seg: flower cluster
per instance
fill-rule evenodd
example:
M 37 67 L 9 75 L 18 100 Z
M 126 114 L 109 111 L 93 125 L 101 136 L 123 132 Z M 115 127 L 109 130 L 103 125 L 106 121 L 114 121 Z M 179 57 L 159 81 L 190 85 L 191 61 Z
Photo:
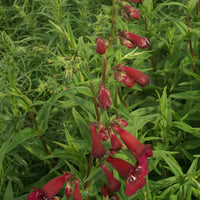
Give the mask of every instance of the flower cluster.
M 115 168 L 126 180 L 126 190 L 125 192 L 127 196 L 133 195 L 138 189 L 142 188 L 145 184 L 145 177 L 148 173 L 148 162 L 147 158 L 153 156 L 152 151 L 149 144 L 146 145 L 141 143 L 136 137 L 123 128 L 129 125 L 127 121 L 121 118 L 116 118 L 108 124 L 106 128 L 101 124 L 92 122 L 90 125 L 90 129 L 92 133 L 92 155 L 96 158 L 100 159 L 106 157 L 106 162 L 111 164 L 113 168 Z M 116 179 L 112 173 L 109 170 L 105 164 L 101 163 L 101 167 L 105 173 L 109 187 L 107 191 L 105 185 L 104 185 L 102 189 L 107 196 L 110 193 L 108 191 L 117 192 L 120 190 L 121 185 L 120 181 Z M 123 143 L 130 152 L 131 152 L 137 161 L 135 165 L 131 164 L 126 161 L 119 158 L 113 156 L 117 154 L 117 152 L 121 150 Z M 106 150 L 102 143 L 104 137 L 101 136 L 101 132 L 103 129 L 104 135 L 108 136 L 106 140 L 109 140 L 111 144 L 110 143 L 111 148 L 106 151 Z M 120 139 L 117 137 L 116 133 L 119 135 Z

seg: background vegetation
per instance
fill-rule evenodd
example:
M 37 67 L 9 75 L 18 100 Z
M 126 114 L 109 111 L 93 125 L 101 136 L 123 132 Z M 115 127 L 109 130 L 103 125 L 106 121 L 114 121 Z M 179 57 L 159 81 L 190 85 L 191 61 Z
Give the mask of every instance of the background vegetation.
M 96 116 L 92 96 L 88 82 L 93 81 L 95 94 L 97 94 L 102 61 L 100 56 L 95 53 L 95 37 L 109 38 L 112 12 L 112 1 L 106 0 L 0 0 L 0 7 L 0 146 L 0 199 L 9 200 L 24 200 L 30 191 L 30 186 L 40 187 L 57 174 L 57 170 L 71 171 L 84 182 L 86 178 L 89 154 L 91 147 L 91 138 L 88 126 L 90 122 L 95 120 Z M 141 70 L 150 76 L 152 83 L 143 89 L 137 86 L 133 88 L 123 88 L 123 92 L 118 100 L 118 108 L 112 106 L 110 113 L 101 112 L 103 121 L 113 118 L 117 109 L 119 116 L 126 119 L 129 123 L 129 131 L 134 133 L 142 142 L 151 143 L 154 155 L 149 161 L 150 169 L 146 186 L 134 195 L 128 198 L 123 194 L 125 184 L 119 192 L 120 199 L 145 199 L 152 200 L 156 199 L 181 200 L 200 199 L 200 165 L 199 161 L 200 153 L 200 31 L 200 2 L 196 0 L 178 0 L 174 1 L 154 0 L 146 0 L 135 5 L 141 13 L 141 19 L 137 21 L 125 21 L 120 13 L 117 18 L 116 33 L 123 29 L 149 38 L 152 47 L 146 51 L 138 49 L 132 50 L 122 47 L 118 41 L 109 53 L 107 62 L 108 70 L 120 62 Z M 87 192 L 82 190 L 83 197 L 89 194 L 92 199 L 103 199 L 100 190 L 103 184 L 102 171 L 91 171 L 91 177 L 96 174 Z M 116 83 L 110 75 L 108 81 L 109 88 L 113 89 Z M 114 103 L 114 88 L 111 93 Z M 90 67 L 91 76 L 87 73 Z

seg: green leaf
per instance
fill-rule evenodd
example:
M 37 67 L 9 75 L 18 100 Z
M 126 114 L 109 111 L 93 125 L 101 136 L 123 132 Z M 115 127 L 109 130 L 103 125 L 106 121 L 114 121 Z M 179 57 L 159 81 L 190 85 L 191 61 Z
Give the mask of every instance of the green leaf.
M 55 95 L 51 97 L 50 98 L 47 102 L 44 103 L 44 104 L 38 113 L 37 112 L 36 119 L 37 123 L 39 126 L 40 134 L 42 134 L 43 135 L 46 131 L 48 127 L 48 122 L 50 115 L 51 110 L 53 105 L 54 105 L 58 98 L 58 97 L 59 96 Z
M 90 145 L 91 143 L 91 133 L 89 131 L 89 125 L 88 123 L 87 125 L 85 120 L 75 108 L 73 108 L 72 111 L 72 113 L 77 125 L 78 125 L 79 130 L 83 139 L 85 139 Z
M 200 138 L 200 128 L 194 128 L 187 124 L 183 122 L 179 121 L 176 121 L 172 122 L 172 125 L 184 131 L 185 132 L 191 133 L 193 135 L 199 138 Z
M 192 182 L 192 180 L 188 181 L 187 177 L 186 176 L 186 181 L 187 181 L 184 185 L 184 198 L 187 199 L 192 199 L 192 195 L 193 187 L 190 182 Z M 188 168 L 187 174 L 191 174 L 195 172 L 196 172 L 198 162 L 198 158 L 194 159 L 189 169 Z
M 183 175 L 184 175 L 180 166 L 177 161 L 176 161 L 172 155 L 168 155 L 167 157 L 166 153 L 163 152 L 165 151 L 158 150 L 157 153 L 160 154 L 161 157 L 163 158 L 170 168 L 171 172 L 172 171 L 176 178 L 178 183 L 181 184 L 182 184 L 183 179 Z
M 191 91 L 181 92 L 173 94 L 170 94 L 170 96 L 171 98 L 182 99 L 198 100 L 199 100 L 200 96 L 200 91 L 196 90 L 198 91 Z
M 33 137 L 36 137 L 36 132 L 32 129 L 30 128 L 26 128 L 24 129 L 18 133 L 14 134 L 11 135 L 6 141 L 7 142 L 4 142 L 0 150 L 0 169 L 1 167 L 1 166 L 3 162 L 4 158 L 7 153 L 11 151 L 19 145 L 24 143 L 27 140 Z
M 9 200 L 14 199 L 14 196 L 12 186 L 12 181 L 9 181 L 7 186 L 6 191 L 4 195 L 4 200 Z

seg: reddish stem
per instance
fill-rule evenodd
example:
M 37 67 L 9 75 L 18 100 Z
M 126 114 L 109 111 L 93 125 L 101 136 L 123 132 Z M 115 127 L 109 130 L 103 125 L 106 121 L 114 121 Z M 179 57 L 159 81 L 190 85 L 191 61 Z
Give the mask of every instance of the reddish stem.
M 103 66 L 102 79 L 103 84 L 105 82 L 106 74 L 106 55 L 104 55 L 103 58 Z

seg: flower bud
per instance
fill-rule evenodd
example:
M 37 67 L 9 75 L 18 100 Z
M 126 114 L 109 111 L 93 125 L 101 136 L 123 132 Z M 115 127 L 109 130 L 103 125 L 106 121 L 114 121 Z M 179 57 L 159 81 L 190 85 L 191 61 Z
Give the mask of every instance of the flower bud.
M 118 123 L 120 126 L 127 127 L 128 125 L 128 123 L 125 119 L 121 118 L 115 118 L 114 121 Z
M 112 103 L 110 99 L 111 94 L 110 93 L 110 92 L 107 88 L 102 82 L 99 86 L 98 96 L 97 99 L 98 97 L 100 107 L 104 110 L 107 110 L 111 107 Z
M 147 75 L 140 71 L 136 69 L 130 67 L 124 66 L 121 64 L 117 64 L 112 70 L 117 71 L 113 74 L 117 73 L 117 75 L 115 75 L 115 79 L 117 79 L 121 81 L 122 83 L 122 80 L 125 84 L 124 79 L 127 80 L 128 80 L 128 79 L 121 76 L 120 77 L 120 73 L 123 73 L 124 72 L 128 78 L 133 80 L 132 81 L 136 83 L 142 87 L 144 87 L 148 85 L 148 83 L 149 85 L 151 81 L 150 79 Z M 129 80 L 128 83 L 130 82 Z
M 79 186 L 79 180 L 77 179 L 76 178 L 74 182 L 75 186 L 74 189 L 73 200 L 82 200 L 81 194 Z
M 107 196 L 109 197 L 110 193 L 110 191 L 108 187 L 104 184 L 101 190 L 101 192 L 102 192 L 104 197 L 108 197 Z
M 67 197 L 70 197 L 72 194 L 72 190 L 70 182 L 68 182 L 65 188 L 65 191 L 64 192 Z
M 105 44 L 103 39 L 102 38 L 98 36 L 98 38 L 97 36 L 95 40 L 96 44 L 96 52 L 100 54 L 101 55 L 106 53 L 107 48 Z
M 140 12 L 138 10 L 131 6 L 123 6 L 124 11 L 128 17 L 132 17 L 133 19 L 138 20 L 140 17 Z M 125 19 L 127 19 L 126 17 Z
M 110 137 L 112 148 L 112 150 L 116 151 L 116 152 L 122 149 L 122 143 L 112 130 L 110 128 L 109 135 L 110 133 Z
M 139 48 L 144 49 L 150 46 L 150 43 L 148 39 L 132 33 L 128 32 L 125 30 L 123 31 L 122 31 L 118 34 L 120 37 L 124 37 L 126 39 L 130 41 L 134 44 L 136 44 Z

